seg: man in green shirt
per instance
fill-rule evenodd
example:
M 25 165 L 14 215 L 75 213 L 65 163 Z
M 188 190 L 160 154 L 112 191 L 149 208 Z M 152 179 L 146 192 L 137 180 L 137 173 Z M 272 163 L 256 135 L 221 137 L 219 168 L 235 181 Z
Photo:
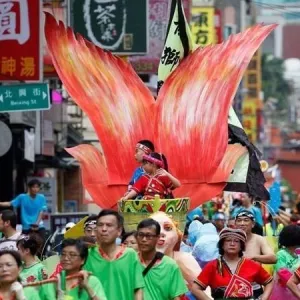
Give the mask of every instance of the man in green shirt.
M 102 210 L 99 214 L 97 220 L 97 240 L 99 247 L 94 247 L 89 249 L 89 254 L 85 264 L 84 269 L 90 272 L 100 280 L 102 284 L 108 300 L 143 300 L 143 295 L 144 281 L 142 275 L 142 269 L 136 252 L 132 249 L 116 245 L 116 239 L 121 235 L 123 226 L 123 217 L 113 210 Z
M 140 252 L 140 260 L 143 270 L 143 274 L 145 282 L 144 297 L 145 300 L 179 300 L 181 295 L 184 295 L 188 290 L 183 278 L 181 271 L 175 261 L 169 257 L 165 256 L 161 253 L 156 251 L 156 247 L 160 234 L 160 226 L 158 222 L 152 219 L 145 219 L 138 224 L 137 231 L 137 241 Z

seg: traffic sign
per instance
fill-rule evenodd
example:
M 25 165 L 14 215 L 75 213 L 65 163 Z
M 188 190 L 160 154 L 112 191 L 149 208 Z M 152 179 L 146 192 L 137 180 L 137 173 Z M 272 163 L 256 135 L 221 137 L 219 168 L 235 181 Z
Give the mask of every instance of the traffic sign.
M 21 111 L 46 110 L 50 108 L 50 99 L 49 88 L 48 84 L 41 83 L 43 84 L 30 84 L 14 85 L 10 85 L 0 86 L 0 112 Z

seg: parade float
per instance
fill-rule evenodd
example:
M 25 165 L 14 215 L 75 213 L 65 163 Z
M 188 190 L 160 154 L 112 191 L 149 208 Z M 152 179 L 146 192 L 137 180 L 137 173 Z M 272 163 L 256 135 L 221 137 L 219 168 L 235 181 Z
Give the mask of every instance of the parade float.
M 140 220 L 148 217 L 155 218 L 160 224 L 166 243 L 157 250 L 175 259 L 186 281 L 190 285 L 202 270 L 192 254 L 179 251 L 187 212 L 220 194 L 226 189 L 230 191 L 242 187 L 244 192 L 250 192 L 263 199 L 268 197 L 264 187 L 264 177 L 261 171 L 255 147 L 249 141 L 232 107 L 234 97 L 244 73 L 254 53 L 275 26 L 256 25 L 239 34 L 233 35 L 224 43 L 203 48 L 193 46 L 189 48 L 181 44 L 176 48 L 176 39 L 189 40 L 189 27 L 185 20 L 180 0 L 173 0 L 172 5 L 166 47 L 174 50 L 178 55 L 178 60 L 169 65 L 167 60 L 161 60 L 159 79 L 160 90 L 155 98 L 128 62 L 96 46 L 54 19 L 51 15 L 46 14 L 45 35 L 54 66 L 65 88 L 70 96 L 89 118 L 97 134 L 102 150 L 86 143 L 66 150 L 80 163 L 83 185 L 95 203 L 101 208 L 112 208 L 118 210 L 124 217 L 126 230 L 135 229 Z M 120 200 L 128 190 L 128 183 L 137 165 L 134 159 L 136 144 L 141 140 L 149 140 L 153 142 L 156 151 L 164 154 L 167 158 L 171 173 L 181 182 L 181 186 L 174 191 L 174 199 L 160 199 L 155 196 L 153 200 L 140 199 Z
M 179 56 L 182 60 L 173 65 L 155 99 L 128 62 L 98 47 L 55 20 L 50 14 L 46 14 L 45 32 L 47 43 L 55 68 L 69 95 L 85 113 L 93 125 L 101 146 L 101 150 L 91 145 L 84 144 L 65 150 L 80 162 L 83 185 L 97 205 L 102 208 L 117 208 L 124 216 L 126 229 L 132 229 L 142 219 L 158 211 L 172 215 L 173 220 L 179 224 L 179 228 L 183 229 L 187 212 L 221 193 L 227 185 L 229 178 L 235 171 L 235 166 L 241 161 L 249 158 L 250 144 L 245 134 L 243 141 L 229 137 L 229 125 L 232 113 L 232 102 L 246 68 L 255 52 L 275 26 L 256 25 L 239 34 L 233 35 L 224 43 L 203 48 L 195 47 L 189 53 Z M 127 190 L 128 182 L 136 165 L 133 156 L 136 142 L 143 139 L 152 140 L 157 150 L 167 157 L 171 173 L 181 181 L 181 187 L 174 192 L 174 199 L 134 200 L 119 200 Z M 173 24 L 175 19 L 180 17 L 175 11 L 169 20 Z M 261 175 L 259 165 L 255 173 Z M 263 181 L 258 184 L 263 186 Z

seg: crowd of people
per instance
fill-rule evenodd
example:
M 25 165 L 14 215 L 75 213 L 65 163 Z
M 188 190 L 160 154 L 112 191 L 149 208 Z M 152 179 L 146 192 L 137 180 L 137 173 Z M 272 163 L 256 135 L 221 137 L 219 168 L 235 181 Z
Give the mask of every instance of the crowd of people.
M 243 192 L 230 203 L 230 209 L 226 211 L 218 206 L 211 216 L 203 214 L 204 207 L 199 207 L 188 214 L 185 231 L 181 233 L 172 217 L 162 212 L 153 213 L 149 218 L 140 221 L 134 231 L 125 232 L 123 217 L 117 211 L 104 209 L 97 215 L 92 215 L 84 220 L 84 235 L 74 239 L 64 238 L 56 249 L 59 259 L 50 271 L 49 265 L 44 263 L 43 249 L 45 249 L 45 230 L 43 222 L 43 214 L 47 208 L 45 197 L 39 193 L 40 184 L 36 179 L 28 182 L 28 193 L 20 195 L 10 202 L 0 202 L 0 231 L 2 235 L 0 242 L 0 300 L 44 299 L 48 300 L 59 299 L 128 300 L 132 299 L 161 300 L 173 299 L 177 300 L 238 299 L 258 299 L 267 300 L 300 299 L 300 224 L 298 215 L 290 215 L 282 210 L 277 214 L 269 214 L 267 223 L 260 208 L 251 196 Z M 128 188 L 122 199 L 126 201 L 133 198 L 144 199 L 152 199 L 157 194 L 162 198 L 172 198 L 172 190 L 180 186 L 180 181 L 169 173 L 167 162 L 164 156 L 155 152 L 154 146 L 148 139 L 137 142 L 135 157 L 140 164 L 133 175 Z M 22 231 L 17 231 L 17 216 L 13 208 L 20 208 Z M 68 224 L 67 229 L 75 224 Z
M 300 227 L 296 224 L 284 225 L 278 236 L 279 249 L 277 252 L 264 236 L 253 232 L 256 222 L 253 211 L 242 208 L 237 211 L 234 218 L 234 224 L 229 225 L 226 214 L 218 212 L 214 215 L 211 222 L 195 215 L 192 221 L 187 224 L 186 233 L 180 243 L 181 252 L 191 253 L 198 265 L 197 273 L 191 272 L 189 279 L 185 274 L 188 270 L 176 256 L 176 251 L 168 252 L 168 245 L 174 245 L 171 236 L 167 234 L 174 229 L 166 220 L 155 216 L 141 221 L 134 232 L 124 232 L 123 218 L 118 212 L 111 210 L 103 210 L 97 215 L 92 215 L 85 220 L 84 229 L 84 236 L 77 239 L 63 239 L 60 249 L 60 261 L 51 275 L 39 257 L 39 252 L 44 241 L 38 233 L 22 234 L 16 231 L 17 216 L 12 210 L 3 210 L 0 214 L 0 230 L 3 234 L 0 244 L 0 299 L 97 299 L 177 299 L 286 299 L 299 299 L 300 267 Z
M 153 219 L 146 219 L 140 222 L 134 235 L 127 235 L 123 243 L 118 246 L 117 239 L 123 233 L 123 218 L 116 211 L 108 210 L 102 210 L 98 216 L 91 216 L 85 222 L 84 231 L 86 236 L 76 239 L 64 239 L 61 246 L 60 262 L 53 274 L 49 274 L 47 270 L 37 256 L 38 249 L 40 248 L 36 234 L 22 235 L 17 239 L 7 244 L 8 237 L 4 236 L 3 241 L 0 245 L 0 299 L 46 299 L 130 299 L 177 299 L 188 291 L 180 269 L 174 260 L 160 252 L 156 252 L 156 245 L 160 237 L 161 229 L 159 223 Z M 6 210 L 1 213 L 1 220 L 3 224 L 0 230 L 5 234 L 15 227 L 16 215 Z M 134 238 L 135 243 L 129 244 L 130 236 Z M 64 287 L 62 285 L 62 279 L 65 272 Z M 137 245 L 134 250 L 130 245 Z

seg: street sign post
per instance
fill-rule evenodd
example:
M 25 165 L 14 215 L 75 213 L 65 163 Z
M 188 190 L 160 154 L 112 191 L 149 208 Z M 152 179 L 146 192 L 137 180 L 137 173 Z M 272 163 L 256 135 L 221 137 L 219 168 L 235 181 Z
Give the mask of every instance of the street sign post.
M 12 85 L 0 86 L 0 112 L 26 111 L 41 110 L 48 110 L 50 107 L 50 101 L 49 86 L 46 84 L 23 84 L 21 85 Z

